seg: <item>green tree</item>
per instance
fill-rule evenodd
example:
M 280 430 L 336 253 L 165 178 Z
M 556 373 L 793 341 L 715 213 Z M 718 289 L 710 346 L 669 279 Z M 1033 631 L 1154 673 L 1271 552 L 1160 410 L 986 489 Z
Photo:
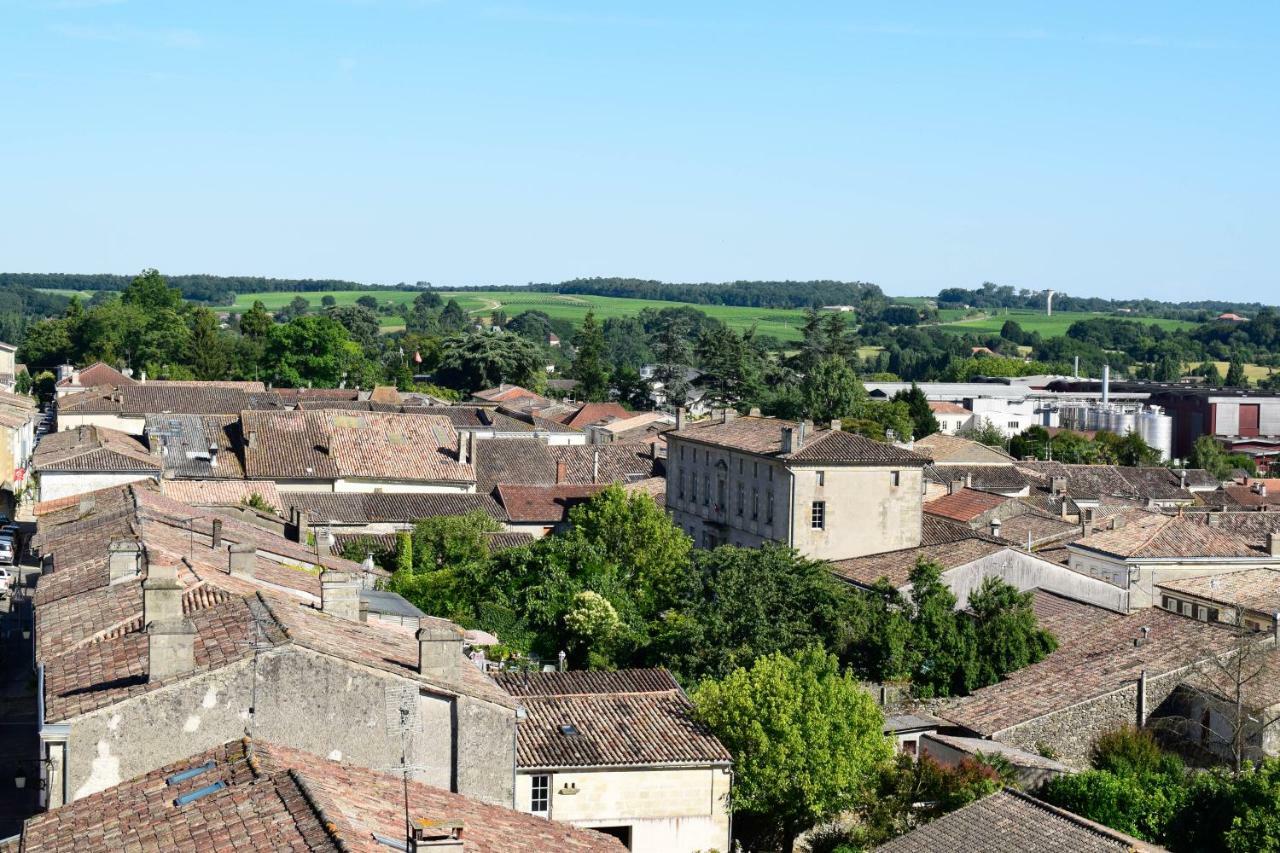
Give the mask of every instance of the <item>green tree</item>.
M 180 289 L 169 287 L 166 279 L 156 269 L 146 269 L 138 276 L 134 278 L 121 294 L 122 304 L 138 307 L 147 311 L 167 310 L 176 312 L 182 309 L 184 305 Z
M 906 402 L 914 428 L 912 436 L 918 439 L 937 433 L 940 429 L 938 422 L 923 391 L 913 382 L 909 390 L 900 391 L 894 395 L 893 400 Z
M 754 328 L 742 334 L 724 326 L 705 328 L 697 341 L 695 352 L 704 375 L 697 380 L 706 393 L 704 400 L 712 406 L 729 407 L 760 399 L 762 389 L 762 356 L 756 347 Z
M 441 367 L 437 374 L 437 381 L 446 386 L 469 392 L 495 386 L 505 382 L 523 386 L 537 391 L 544 383 L 546 358 L 543 348 L 517 335 L 488 332 L 476 332 L 463 335 L 450 336 L 443 342 L 440 359 Z
M 973 626 L 969 619 L 955 610 L 957 598 L 941 581 L 941 566 L 921 558 L 909 574 L 912 639 L 908 652 L 913 684 L 922 697 L 962 695 L 970 691 L 976 683 L 978 666 L 975 657 L 975 642 Z
M 1223 384 L 1223 378 L 1215 362 L 1206 359 L 1200 366 L 1196 372 L 1205 378 L 1205 384 L 1211 387 L 1221 387 Z
M 444 333 L 462 332 L 472 327 L 473 323 L 467 314 L 456 300 L 451 298 L 445 305 L 439 317 L 440 328 Z
M 321 303 L 323 307 L 328 308 L 336 305 L 336 298 L 331 294 L 326 294 L 321 297 Z
M 1215 479 L 1225 481 L 1229 479 L 1233 470 L 1241 460 L 1237 459 L 1236 455 L 1228 454 L 1213 436 L 1207 435 L 1201 435 L 1194 443 L 1187 461 L 1190 467 L 1203 469 L 1210 473 Z
M 366 306 L 358 304 L 329 308 L 326 312 L 326 316 L 342 325 L 347 331 L 351 338 L 363 347 L 373 347 L 377 342 L 380 329 L 379 320 L 376 314 Z
M 1229 364 L 1225 380 L 1225 386 L 1231 388 L 1246 388 L 1250 385 L 1244 371 L 1244 367 L 1239 359 L 1233 358 Z
M 575 351 L 570 375 L 578 381 L 577 392 L 581 398 L 588 401 L 599 402 L 607 399 L 609 392 L 609 379 L 604 356 L 605 343 L 602 331 L 596 320 L 594 312 L 589 310 L 573 340 Z
M 287 321 L 305 316 L 310 311 L 310 302 L 305 298 L 301 296 L 295 296 L 280 312 L 281 319 Z
M 865 389 L 845 360 L 837 356 L 829 356 L 822 359 L 806 374 L 801 387 L 806 413 L 816 421 L 824 422 L 853 415 L 866 397 Z
M 222 380 L 228 377 L 231 359 L 231 345 L 227 338 L 221 333 L 216 315 L 208 308 L 202 306 L 194 309 L 191 313 L 191 351 L 192 369 L 197 379 L 210 380 Z
M 977 686 L 994 684 L 1008 674 L 1043 659 L 1058 646 L 1053 635 L 1039 627 L 1032 605 L 1032 592 L 1021 592 L 997 576 L 988 576 L 968 598 L 968 609 L 973 615 L 976 646 Z
M 274 325 L 274 320 L 261 300 L 255 300 L 250 310 L 243 313 L 240 318 L 239 327 L 241 334 L 247 337 L 261 339 L 266 337 Z
M 654 382 L 661 385 L 661 392 L 668 408 L 684 406 L 690 387 L 687 375 L 692 363 L 692 349 L 689 342 L 690 325 L 682 315 L 673 315 L 669 321 L 660 327 L 651 344 L 657 362 L 653 376 Z
M 618 636 L 621 626 L 621 620 L 614 606 L 603 595 L 586 589 L 575 596 L 572 607 L 564 616 L 565 628 L 574 639 L 575 651 L 579 657 L 584 657 L 592 668 L 608 667 L 612 662 L 612 646 Z
M 306 315 L 272 327 L 266 342 L 265 359 L 274 371 L 274 381 L 286 386 L 301 387 L 311 384 L 323 387 L 335 387 L 341 384 L 371 386 L 375 378 L 359 344 L 351 340 L 343 326 L 327 316 Z
M 808 649 L 792 657 L 778 653 L 757 659 L 750 668 L 738 669 L 721 681 L 705 681 L 692 696 L 698 719 L 707 724 L 735 757 L 735 790 L 731 803 L 740 835 L 753 826 L 764 836 L 772 829 L 785 852 L 791 853 L 797 835 L 827 818 L 862 804 L 874 789 L 881 769 L 892 760 L 893 749 L 882 731 L 883 717 L 871 697 L 847 671 L 842 673 L 835 657 L 817 649 Z
M 408 531 L 399 531 L 396 535 L 396 548 L 395 573 L 412 574 L 414 561 L 412 533 Z
M 1005 438 L 1002 432 L 988 418 L 975 418 L 970 424 L 959 431 L 958 435 L 988 446 L 1002 447 L 1005 443 Z
M 363 307 L 371 311 L 376 312 L 378 308 L 378 301 L 376 297 L 370 294 L 366 294 L 356 298 L 356 305 Z

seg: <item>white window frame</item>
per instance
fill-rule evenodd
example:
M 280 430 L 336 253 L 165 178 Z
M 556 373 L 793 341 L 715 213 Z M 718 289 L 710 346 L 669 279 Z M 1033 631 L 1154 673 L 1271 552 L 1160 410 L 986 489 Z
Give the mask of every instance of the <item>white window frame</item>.
M 549 816 L 551 791 L 549 774 L 531 775 L 531 789 L 530 810 L 533 815 Z M 540 803 L 542 808 L 538 809 Z
M 811 505 L 811 529 L 816 530 L 825 530 L 825 501 L 814 501 Z

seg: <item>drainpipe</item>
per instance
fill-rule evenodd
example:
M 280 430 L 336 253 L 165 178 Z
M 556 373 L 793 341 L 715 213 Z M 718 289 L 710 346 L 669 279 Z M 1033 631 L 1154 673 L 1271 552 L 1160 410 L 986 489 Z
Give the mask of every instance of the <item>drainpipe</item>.
M 512 771 L 513 787 L 511 808 L 517 811 L 518 783 L 518 730 L 521 721 L 527 718 L 527 711 L 523 706 L 517 705 L 515 711 L 515 726 L 513 726 L 513 736 Z
M 796 518 L 796 479 L 794 471 L 787 467 L 790 482 L 789 487 L 789 505 L 788 509 L 789 513 L 788 534 L 788 547 L 794 548 L 795 544 L 795 530 L 797 525 Z

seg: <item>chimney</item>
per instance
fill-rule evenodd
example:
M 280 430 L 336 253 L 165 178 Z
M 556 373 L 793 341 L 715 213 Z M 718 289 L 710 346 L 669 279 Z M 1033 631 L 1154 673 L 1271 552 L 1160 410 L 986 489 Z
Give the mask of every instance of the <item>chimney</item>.
M 971 472 L 967 472 L 964 477 L 964 484 L 966 488 L 973 488 L 973 480 Z
M 83 517 L 92 513 L 96 507 L 96 499 L 94 495 L 90 493 L 86 493 L 81 495 L 79 499 L 78 512 L 78 517 Z
M 592 476 L 591 480 L 592 484 L 597 484 L 599 481 L 600 453 L 598 449 L 593 450 L 592 471 Z
M 1186 489 L 1187 485 L 1187 471 L 1183 469 L 1179 471 L 1179 475 L 1180 489 Z
M 370 605 L 368 601 L 364 599 L 360 599 L 359 602 L 358 613 L 359 621 L 366 624 L 369 620 Z
M 555 484 L 564 484 L 567 479 L 567 463 L 561 459 L 556 462 L 556 475 Z
M 229 547 L 228 571 L 231 576 L 247 579 L 253 579 L 256 560 L 256 547 L 251 543 L 232 543 Z
M 1280 534 L 1273 532 L 1267 534 L 1267 547 L 1269 556 L 1276 557 L 1280 557 Z
M 460 464 L 471 464 L 471 431 L 458 431 L 458 446 L 457 459 Z
M 961 479 L 949 481 L 948 494 L 954 494 L 965 488 L 965 482 Z
M 837 432 L 842 430 L 842 422 L 838 419 L 832 419 L 830 422 L 830 431 Z
M 749 417 L 761 417 L 762 415 L 761 409 L 758 407 L 752 407 L 749 411 Z
M 681 430 L 685 428 L 687 414 L 686 410 L 683 406 L 676 409 L 676 431 Z
M 795 437 L 795 428 L 788 426 L 781 427 L 781 453 L 791 453 L 796 448 Z
M 1059 476 L 1051 477 L 1051 492 L 1054 496 L 1065 494 L 1067 489 L 1067 481 L 1065 477 Z
M 360 604 L 359 585 L 356 576 L 349 573 L 325 570 L 320 574 L 321 588 L 321 606 L 322 612 L 341 618 L 356 621 L 360 620 Z
M 1215 512 L 1208 512 L 1206 515 L 1206 522 L 1209 527 L 1219 527 L 1221 524 L 1220 514 Z
M 193 671 L 195 667 L 194 646 L 196 630 L 192 620 L 185 618 L 163 622 L 146 623 L 145 631 L 148 638 L 148 681 L 161 681 Z
M 737 411 L 732 407 L 726 407 L 722 413 L 722 423 L 731 423 L 737 416 Z
M 222 533 L 223 523 L 221 519 L 215 519 L 212 521 L 211 542 L 212 549 L 220 549 L 222 545 Z
M 802 449 L 813 431 L 814 427 L 813 423 L 810 419 L 806 419 L 800 422 L 796 442 L 797 450 Z
M 1079 376 L 1079 357 L 1077 354 L 1074 358 L 1073 369 L 1073 378 L 1078 380 Z
M 255 448 L 255 431 L 249 430 L 246 434 L 244 440 L 245 446 L 248 448 Z
M 993 517 L 990 522 L 990 533 L 992 537 L 999 538 L 1001 530 L 1002 523 L 999 518 Z
M 1109 364 L 1104 364 L 1102 370 L 1101 399 L 1102 404 L 1108 404 L 1110 400 L 1110 371 Z
M 145 384 L 147 380 L 147 374 L 145 370 L 142 370 L 140 373 L 139 384 Z
M 142 583 L 143 595 L 143 625 L 149 625 L 155 623 L 173 623 L 181 620 L 183 616 L 182 597 L 184 589 L 178 580 L 176 563 L 168 561 L 150 561 L 147 576 Z
M 134 580 L 142 571 L 144 560 L 144 550 L 140 542 L 134 541 L 116 541 L 110 543 L 108 551 L 109 583 L 113 585 L 119 583 Z
M 416 634 L 419 646 L 419 674 L 447 681 L 457 680 L 459 669 L 463 661 L 462 647 L 464 635 L 460 627 L 442 620 L 428 617 L 420 620 L 420 626 Z
M 296 516 L 294 528 L 294 541 L 305 546 L 308 542 L 309 526 L 309 514 L 304 510 L 299 509 Z
M 210 443 L 208 450 L 208 454 L 210 463 L 210 467 L 215 468 L 218 466 L 218 448 L 216 444 Z

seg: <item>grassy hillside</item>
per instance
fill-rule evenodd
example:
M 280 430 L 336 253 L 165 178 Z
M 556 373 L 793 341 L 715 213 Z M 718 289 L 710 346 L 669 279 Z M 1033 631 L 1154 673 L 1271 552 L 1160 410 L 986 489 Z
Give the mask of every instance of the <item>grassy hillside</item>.
M 672 307 L 683 307 L 687 303 L 584 295 L 567 295 L 539 292 L 462 291 L 439 293 L 444 300 L 455 298 L 464 309 L 474 314 L 487 314 L 500 306 L 510 317 L 527 310 L 539 310 L 554 318 L 580 321 L 589 310 L 594 310 L 598 319 L 632 316 L 647 308 L 656 310 Z M 770 335 L 782 340 L 799 340 L 804 312 L 797 309 L 766 309 L 732 306 L 694 305 L 698 309 L 736 329 L 745 329 L 756 323 L 760 333 Z M 242 294 L 230 310 L 238 313 L 249 309 L 255 300 L 261 300 L 268 310 L 279 310 L 300 294 L 318 310 L 324 293 L 303 294 L 270 292 Z M 409 291 L 388 291 L 374 294 L 382 302 L 411 303 L 417 294 Z M 339 305 L 353 304 L 360 296 L 371 295 L 366 291 L 334 291 L 330 293 Z M 382 317 L 384 331 L 401 326 L 396 318 Z
M 1167 329 L 1190 328 L 1198 324 L 1186 321 L 1084 312 L 1056 312 L 1050 317 L 1041 312 L 1026 310 L 1011 310 L 1007 313 L 967 320 L 955 319 L 940 326 L 944 331 L 960 333 L 998 334 L 1006 320 L 1015 320 L 1026 332 L 1038 332 L 1045 337 L 1056 337 L 1064 335 L 1071 324 L 1077 321 L 1105 317 L 1112 317 L 1118 320 L 1128 320 L 1145 324 L 1154 324 Z
M 443 299 L 455 298 L 470 314 L 485 315 L 500 306 L 510 317 L 527 310 L 539 310 L 554 318 L 579 322 L 592 308 L 599 320 L 634 315 L 642 310 L 686 306 L 679 302 L 541 292 L 477 291 L 439 292 Z M 1183 321 L 1061 311 L 1048 318 L 1041 312 L 1012 310 L 1008 313 L 963 320 L 964 310 L 946 308 L 940 312 L 943 323 L 939 328 L 954 333 L 997 334 L 1006 320 L 1014 319 L 1027 331 L 1037 331 L 1047 337 L 1061 336 L 1075 320 L 1107 316 L 1156 324 L 1169 329 L 1190 327 L 1196 324 Z M 804 313 L 801 309 L 776 309 L 713 305 L 693 305 L 699 310 L 735 329 L 744 330 L 755 324 L 760 333 L 786 341 L 799 341 Z M 268 310 L 279 310 L 299 295 L 308 300 L 315 310 L 319 310 L 322 296 L 332 295 L 339 305 L 354 304 L 358 297 L 372 295 L 367 291 L 334 291 L 313 293 L 277 292 L 240 294 L 230 311 L 246 311 L 256 299 L 262 301 Z M 404 304 L 413 302 L 415 291 L 388 291 L 371 293 L 384 303 Z M 390 331 L 403 327 L 397 317 L 381 317 L 382 329 Z M 896 302 L 918 302 L 922 300 L 895 298 Z

